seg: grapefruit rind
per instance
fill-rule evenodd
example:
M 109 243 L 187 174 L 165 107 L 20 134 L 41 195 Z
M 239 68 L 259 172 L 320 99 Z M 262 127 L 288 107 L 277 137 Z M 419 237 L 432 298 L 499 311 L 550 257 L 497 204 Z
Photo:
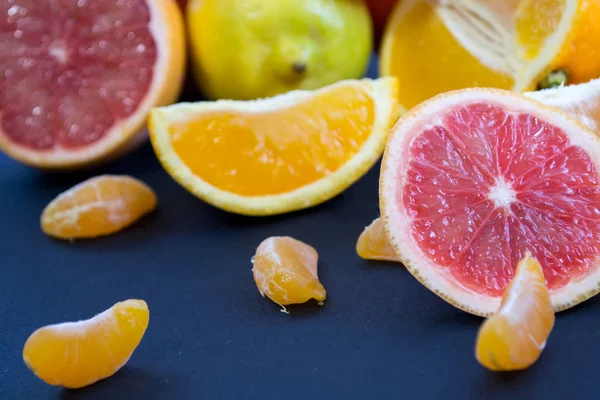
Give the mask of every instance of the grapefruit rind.
M 152 110 L 149 119 L 149 129 L 151 141 L 159 160 L 167 172 L 181 185 L 197 197 L 216 207 L 231 212 L 251 216 L 262 216 L 280 214 L 307 208 L 324 202 L 334 197 L 350 186 L 370 169 L 376 162 L 383 151 L 389 130 L 397 115 L 397 86 L 395 78 L 385 78 L 377 80 L 366 79 L 342 81 L 315 91 L 296 90 L 270 98 L 248 101 L 221 100 L 214 102 L 182 103 Z M 169 126 L 173 123 L 186 121 L 203 112 L 228 111 L 249 113 L 271 111 L 292 107 L 296 104 L 341 86 L 353 86 L 372 97 L 376 106 L 373 130 L 359 152 L 335 172 L 319 180 L 282 194 L 259 196 L 244 196 L 215 187 L 193 173 L 189 167 L 177 156 L 169 137 Z
M 404 208 L 396 206 L 396 195 L 402 191 L 406 171 L 409 160 L 408 151 L 411 141 L 425 129 L 428 123 L 448 110 L 474 102 L 497 105 L 508 111 L 530 114 L 564 130 L 571 144 L 585 149 L 592 160 L 600 168 L 600 139 L 581 123 L 559 110 L 529 99 L 520 94 L 498 89 L 472 88 L 453 91 L 438 95 L 422 103 L 402 116 L 391 131 L 382 160 L 379 191 L 381 212 L 390 241 L 400 260 L 417 280 L 447 302 L 469 313 L 481 316 L 490 316 L 496 313 L 500 306 L 501 298 L 482 295 L 466 288 L 441 267 L 429 260 L 418 246 L 410 233 L 410 220 Z M 590 268 L 589 273 L 579 278 L 574 278 L 564 287 L 551 291 L 553 311 L 558 312 L 570 308 L 596 295 L 600 290 L 600 258 Z
M 0 150 L 19 162 L 34 167 L 52 170 L 67 170 L 85 166 L 92 166 L 115 158 L 133 150 L 146 142 L 148 135 L 144 129 L 148 115 L 152 107 L 171 104 L 178 98 L 182 88 L 185 75 L 186 49 L 183 17 L 176 3 L 172 1 L 156 0 L 147 0 L 151 18 L 149 28 L 156 43 L 158 56 L 155 63 L 152 81 L 145 97 L 133 114 L 113 125 L 100 140 L 84 147 L 73 150 L 55 148 L 45 151 L 38 151 L 16 144 L 4 135 L 0 126 Z

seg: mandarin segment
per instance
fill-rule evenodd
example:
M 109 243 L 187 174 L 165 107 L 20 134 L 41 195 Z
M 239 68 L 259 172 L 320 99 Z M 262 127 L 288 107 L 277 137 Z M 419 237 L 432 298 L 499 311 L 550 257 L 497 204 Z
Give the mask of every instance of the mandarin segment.
M 356 251 L 359 256 L 364 259 L 370 260 L 399 261 L 395 252 L 389 241 L 385 228 L 385 224 L 381 218 L 377 218 L 361 233 L 356 245 Z
M 86 180 L 61 194 L 46 206 L 41 217 L 41 225 L 43 232 L 50 236 L 60 239 L 92 238 L 117 232 L 127 227 L 156 208 L 157 202 L 156 196 L 152 189 L 142 182 L 129 176 L 121 176 L 103 175 Z
M 540 263 L 529 254 L 519 262 L 514 277 L 503 295 L 500 309 L 496 315 L 486 320 L 479 330 L 476 346 L 476 357 L 479 363 L 490 370 L 499 371 L 505 371 L 526 369 L 536 362 L 544 348 L 555 322 L 555 318 L 548 289 Z
M 260 293 L 281 306 L 304 303 L 312 299 L 322 302 L 326 299 L 326 290 L 318 279 L 317 270 L 318 254 L 314 248 L 302 242 L 290 237 L 271 237 L 264 240 L 259 246 L 253 259 L 253 271 L 254 279 Z
M 107 310 L 90 319 L 76 322 L 68 322 L 42 327 L 31 334 L 23 348 L 23 359 L 27 366 L 41 379 L 48 384 L 72 388 L 81 388 L 111 376 L 125 365 L 140 342 L 147 328 L 149 321 L 149 312 L 146 302 L 142 300 L 127 300 L 116 304 Z

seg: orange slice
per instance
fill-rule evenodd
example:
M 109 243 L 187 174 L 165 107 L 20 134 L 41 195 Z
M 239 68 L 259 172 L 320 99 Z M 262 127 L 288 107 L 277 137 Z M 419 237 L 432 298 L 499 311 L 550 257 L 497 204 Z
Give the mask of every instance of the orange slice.
M 88 320 L 46 326 L 37 330 L 28 338 L 23 350 L 23 359 L 27 366 L 41 379 L 48 384 L 72 388 L 81 388 L 111 376 L 124 366 L 140 342 L 147 328 L 149 321 L 149 311 L 146 303 L 142 300 L 128 300 L 116 304 L 102 313 Z
M 195 195 L 215 206 L 231 212 L 250 215 L 271 215 L 310 207 L 336 196 L 366 173 L 381 155 L 389 130 L 397 115 L 397 88 L 395 79 L 386 78 L 377 80 L 343 81 L 316 91 L 294 91 L 283 95 L 256 101 L 224 101 L 181 104 L 152 110 L 149 126 L 152 143 L 162 165 L 173 178 Z
M 86 180 L 61 194 L 46 206 L 41 217 L 41 225 L 43 232 L 50 236 L 61 239 L 91 238 L 111 234 L 121 230 L 130 225 L 143 216 L 156 208 L 157 199 L 152 189 L 140 181 L 128 176 L 117 176 L 105 175 Z
M 400 102 L 406 110 L 433 96 L 451 90 L 472 87 L 494 87 L 521 92 L 533 89 L 550 71 L 561 70 L 566 72 L 569 84 L 585 82 L 600 75 L 600 53 L 596 50 L 600 44 L 600 25 L 596 23 L 600 16 L 600 2 L 584 0 L 514 0 L 510 1 L 480 0 L 408 0 L 399 2 L 387 27 L 382 46 L 380 69 L 381 75 L 398 77 L 401 89 Z
M 254 279 L 260 293 L 281 306 L 304 303 L 312 299 L 322 302 L 326 299 L 326 291 L 318 279 L 317 270 L 318 254 L 314 248 L 304 243 L 290 237 L 271 237 L 264 240 L 259 246 L 253 259 L 253 271 Z
M 519 370 L 527 368 L 537 361 L 545 346 L 555 321 L 555 317 L 542 269 L 538 261 L 529 254 L 518 264 L 514 277 L 503 295 L 500 309 L 498 313 L 484 322 L 479 331 L 476 346 L 476 359 L 485 367 L 491 370 L 500 371 Z
M 364 259 L 390 261 L 399 261 L 393 248 L 390 243 L 386 233 L 384 223 L 381 218 L 377 218 L 361 233 L 356 245 L 356 251 L 359 256 Z
M 185 33 L 182 14 L 173 0 L 130 0 L 126 1 L 104 0 L 54 1 L 20 0 L 0 2 L 2 25 L 0 32 L 0 150 L 19 161 L 36 167 L 52 169 L 71 169 L 96 163 L 121 155 L 148 139 L 144 128 L 151 107 L 170 104 L 177 99 L 185 76 Z

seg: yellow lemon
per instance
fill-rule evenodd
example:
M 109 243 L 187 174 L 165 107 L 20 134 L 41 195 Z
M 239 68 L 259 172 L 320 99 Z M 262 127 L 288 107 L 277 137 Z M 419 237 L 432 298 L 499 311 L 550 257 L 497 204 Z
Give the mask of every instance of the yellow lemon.
M 206 94 L 213 99 L 222 98 L 240 100 L 246 100 L 273 96 L 296 89 L 313 90 L 343 79 L 359 78 L 364 74 L 370 57 L 372 42 L 372 28 L 367 5 L 361 0 L 191 0 L 186 8 L 191 51 L 197 82 Z

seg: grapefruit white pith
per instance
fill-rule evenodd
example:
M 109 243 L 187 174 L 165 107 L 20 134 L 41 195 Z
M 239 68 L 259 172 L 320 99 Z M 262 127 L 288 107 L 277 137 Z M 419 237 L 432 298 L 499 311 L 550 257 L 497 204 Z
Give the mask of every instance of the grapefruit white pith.
M 0 149 L 16 160 L 37 167 L 55 169 L 73 168 L 98 162 L 125 152 L 144 140 L 147 135 L 142 130 L 151 107 L 170 104 L 177 99 L 182 83 L 185 65 L 185 39 L 181 13 L 174 0 L 71 0 L 65 1 L 11 0 L 0 3 Z
M 488 89 L 467 89 L 442 94 L 417 106 L 401 118 L 391 132 L 382 164 L 380 187 L 381 211 L 391 243 L 403 263 L 420 282 L 455 306 L 477 315 L 491 315 L 498 310 L 502 294 L 512 278 L 518 261 L 529 251 L 540 261 L 551 294 L 554 311 L 561 311 L 585 300 L 599 292 L 600 274 L 600 178 L 598 173 L 600 162 L 600 139 L 580 123 L 558 110 L 508 91 Z

